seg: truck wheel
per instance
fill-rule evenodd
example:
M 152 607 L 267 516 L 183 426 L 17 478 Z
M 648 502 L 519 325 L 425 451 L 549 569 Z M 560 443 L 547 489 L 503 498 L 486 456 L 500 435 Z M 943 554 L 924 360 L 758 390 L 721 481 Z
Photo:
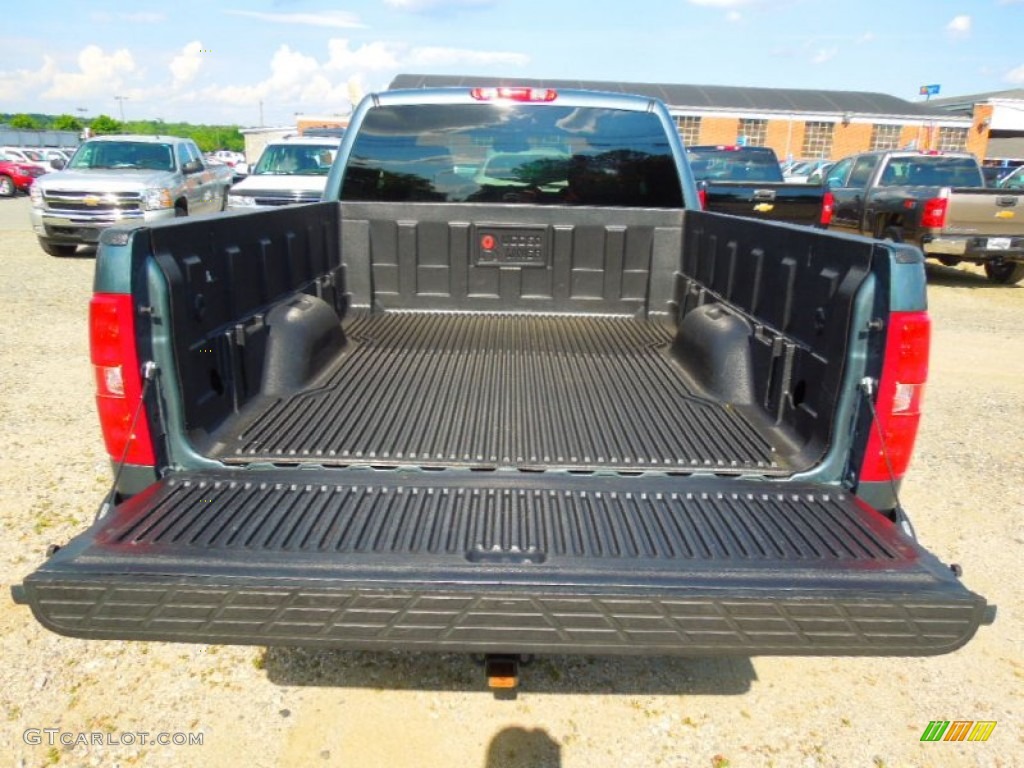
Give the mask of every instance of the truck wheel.
M 995 283 L 1007 285 L 1015 284 L 1024 279 L 1024 262 L 1003 262 L 999 263 L 989 262 L 984 264 L 984 269 L 989 280 Z
M 39 238 L 39 243 L 42 250 L 51 256 L 58 257 L 67 257 L 72 256 L 76 253 L 77 246 L 73 244 L 57 244 L 41 238 Z
M 0 175 L 0 197 L 13 197 L 16 192 L 16 188 L 11 178 L 5 175 Z

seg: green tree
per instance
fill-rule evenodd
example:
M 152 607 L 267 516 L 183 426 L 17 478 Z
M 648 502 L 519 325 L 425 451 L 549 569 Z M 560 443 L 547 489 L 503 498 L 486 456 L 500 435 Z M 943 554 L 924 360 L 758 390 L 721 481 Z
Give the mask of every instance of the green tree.
M 122 126 L 120 122 L 106 115 L 99 115 L 90 122 L 89 127 L 92 134 L 97 135 L 113 134 L 121 132 Z
M 158 126 L 154 121 L 143 121 L 137 120 L 135 121 L 128 121 L 121 125 L 121 129 L 124 133 L 140 135 L 154 135 L 160 133 Z
M 61 114 L 54 118 L 51 123 L 51 129 L 61 131 L 82 131 L 83 125 L 79 119 L 71 115 L 65 114 Z
M 25 129 L 34 130 L 40 127 L 36 120 L 27 114 L 15 114 L 10 121 L 10 127 L 17 129 Z

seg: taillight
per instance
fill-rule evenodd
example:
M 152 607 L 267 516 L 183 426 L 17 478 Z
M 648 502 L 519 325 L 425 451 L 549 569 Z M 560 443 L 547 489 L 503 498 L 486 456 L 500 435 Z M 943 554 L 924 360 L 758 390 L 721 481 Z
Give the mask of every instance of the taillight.
M 927 378 L 930 337 L 930 321 L 927 311 L 915 312 L 893 312 L 890 318 L 875 408 L 879 422 L 872 425 L 860 477 L 861 481 L 869 482 L 897 480 L 905 474 L 911 457 L 920 421 L 922 399 Z
M 142 379 L 139 361 L 135 346 L 135 329 L 132 297 L 127 294 L 97 293 L 90 302 L 90 345 L 96 383 L 96 398 L 100 423 L 107 451 L 113 460 L 120 462 L 123 457 L 128 464 L 154 466 L 155 460 L 148 420 L 144 408 L 139 410 L 142 393 Z
M 824 227 L 829 225 L 833 216 L 834 210 L 834 196 L 831 192 L 827 191 L 823 194 L 822 203 L 822 208 L 820 216 L 819 224 Z
M 522 87 L 501 87 L 481 88 L 472 88 L 469 96 L 480 101 L 486 101 L 507 100 L 521 102 L 551 102 L 557 100 L 557 91 L 553 89 Z
M 698 199 L 700 210 L 707 210 L 707 190 L 706 186 L 702 185 L 698 188 Z
M 948 198 L 942 197 L 927 200 L 924 204 L 920 221 L 922 226 L 932 228 L 943 228 L 945 225 L 948 203 Z

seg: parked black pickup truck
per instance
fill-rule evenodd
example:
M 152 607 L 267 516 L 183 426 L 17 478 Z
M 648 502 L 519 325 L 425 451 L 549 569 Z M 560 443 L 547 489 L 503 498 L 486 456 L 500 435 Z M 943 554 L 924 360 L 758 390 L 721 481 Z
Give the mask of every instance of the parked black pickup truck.
M 894 494 L 910 460 L 926 376 L 929 332 L 923 261 L 917 248 L 704 212 L 667 107 L 647 98 L 572 91 L 475 88 L 385 92 L 367 97 L 354 113 L 320 203 L 104 232 L 99 251 L 90 326 L 100 419 L 117 478 L 95 524 L 53 554 L 13 592 L 47 628 L 73 637 L 496 653 L 928 655 L 952 651 L 967 642 L 992 611 L 908 533 Z
M 687 153 L 706 210 L 758 219 L 816 226 L 827 225 L 830 211 L 825 199 L 823 187 L 819 184 L 785 183 L 775 151 L 770 148 L 726 145 L 701 145 L 687 147 Z
M 833 229 L 918 245 L 929 256 L 948 266 L 969 262 L 983 265 L 989 279 L 996 283 L 1011 284 L 1024 280 L 1024 190 L 986 188 L 981 168 L 974 156 L 966 153 L 903 151 L 880 151 L 857 154 L 839 161 L 827 174 L 826 185 L 832 197 L 833 213 L 829 226 Z

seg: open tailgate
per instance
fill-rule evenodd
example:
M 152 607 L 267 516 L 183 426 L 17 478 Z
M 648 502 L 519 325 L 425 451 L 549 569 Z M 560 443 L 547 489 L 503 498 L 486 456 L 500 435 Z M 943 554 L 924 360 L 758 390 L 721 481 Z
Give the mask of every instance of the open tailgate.
M 348 648 L 540 653 L 923 655 L 950 652 L 968 641 L 987 615 L 985 600 L 964 588 L 953 573 L 881 515 L 842 491 L 818 485 L 714 478 L 646 477 L 359 470 L 223 470 L 173 474 L 123 504 L 48 559 L 13 592 L 47 628 L 76 637 Z

